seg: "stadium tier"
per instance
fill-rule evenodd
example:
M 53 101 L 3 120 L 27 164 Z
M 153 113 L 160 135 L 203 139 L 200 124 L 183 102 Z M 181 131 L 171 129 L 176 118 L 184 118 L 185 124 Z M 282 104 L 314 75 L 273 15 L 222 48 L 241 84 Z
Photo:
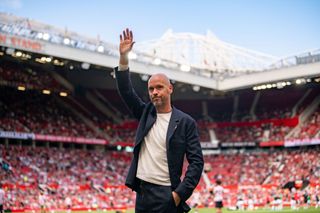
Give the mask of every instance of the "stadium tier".
M 73 209 L 124 209 L 134 207 L 135 195 L 123 185 L 131 156 L 131 149 L 133 145 L 137 124 L 123 104 L 116 90 L 113 77 L 108 73 L 112 70 L 98 68 L 90 73 L 79 70 L 72 70 L 54 67 L 54 69 L 5 56 L 0 58 L 1 93 L 0 97 L 1 111 L 0 118 L 1 144 L 1 181 L 9 195 L 5 207 L 12 210 L 40 209 L 38 199 L 41 192 L 45 193 L 48 208 L 55 210 L 67 208 L 64 200 L 71 199 Z M 289 205 L 292 193 L 297 193 L 299 198 L 307 191 L 312 196 L 316 194 L 320 183 L 319 146 L 320 116 L 319 103 L 320 85 L 314 80 L 310 83 L 289 86 L 285 88 L 256 91 L 249 89 L 213 94 L 208 90 L 196 92 L 187 84 L 175 82 L 176 93 L 173 99 L 173 104 L 194 116 L 198 121 L 200 137 L 204 151 L 206 168 L 196 192 L 202 194 L 199 206 L 213 206 L 214 202 L 209 189 L 217 179 L 223 179 L 223 185 L 227 190 L 227 206 L 232 207 L 237 205 L 239 197 L 247 201 L 252 198 L 255 206 L 264 206 L 280 193 L 285 205 Z M 147 83 L 137 74 L 132 74 L 133 81 L 139 94 L 146 100 L 148 98 L 144 87 Z M 286 186 L 300 181 L 304 183 L 293 192 Z M 188 202 L 192 205 L 196 201 L 195 194 Z M 51 94 L 44 94 L 45 88 Z M 68 96 L 61 96 L 62 90 Z
M 47 208 L 53 211 L 69 209 L 78 210 L 114 210 L 133 208 L 135 203 L 135 193 L 123 186 L 131 158 L 138 124 L 123 103 L 116 89 L 113 67 L 118 64 L 116 46 L 105 43 L 98 44 L 74 33 L 67 44 L 60 30 L 37 23 L 32 31 L 20 18 L 0 14 L 0 180 L 6 193 L 4 208 L 13 211 L 37 211 L 44 201 Z M 247 209 L 251 205 L 278 208 L 283 205 L 290 206 L 294 199 L 297 206 L 304 207 L 306 196 L 310 201 L 310 205 L 316 205 L 320 190 L 320 56 L 319 51 L 279 60 L 267 67 L 267 63 L 275 58 L 230 45 L 221 41 L 188 34 L 174 34 L 168 31 L 161 42 L 142 43 L 136 46 L 140 52 L 138 59 L 133 61 L 132 81 L 136 91 L 144 101 L 148 101 L 147 81 L 153 71 L 160 70 L 173 77 L 172 82 L 175 91 L 172 97 L 173 105 L 192 116 L 197 121 L 201 144 L 205 158 L 205 168 L 198 186 L 193 195 L 188 201 L 191 206 L 206 207 L 214 206 L 213 196 L 210 192 L 217 180 L 222 180 L 222 185 L 225 189 L 225 206 L 231 209 L 241 208 L 239 202 Z M 213 61 L 194 65 L 194 69 L 179 71 L 180 60 L 174 61 L 170 58 L 163 58 L 164 64 L 153 64 L 152 48 L 159 48 L 159 57 L 165 51 L 166 45 L 154 46 L 166 42 L 177 49 L 175 40 L 178 36 L 190 44 L 190 39 L 202 41 L 192 43 L 197 48 L 202 48 L 202 44 L 210 45 L 214 50 L 217 44 L 223 48 L 215 56 L 222 67 L 215 70 Z M 222 64 L 229 50 L 233 59 L 241 57 L 230 64 Z M 248 62 L 247 54 L 256 59 L 252 63 Z M 41 33 L 45 29 L 50 29 L 47 35 Z M 261 64 L 255 63 L 263 59 L 269 59 Z M 258 66 L 256 70 L 245 70 L 246 66 L 252 69 Z M 146 71 L 135 68 L 151 68 Z M 239 69 L 231 70 L 239 64 Z M 145 49 L 148 53 L 140 53 Z M 72 54 L 65 54 L 70 50 Z

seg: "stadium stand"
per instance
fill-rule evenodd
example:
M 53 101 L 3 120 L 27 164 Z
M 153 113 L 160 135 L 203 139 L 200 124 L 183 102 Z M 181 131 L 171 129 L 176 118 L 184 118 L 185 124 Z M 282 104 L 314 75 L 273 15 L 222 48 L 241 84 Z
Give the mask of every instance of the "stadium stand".
M 4 208 L 13 211 L 38 211 L 41 207 L 39 197 L 45 201 L 45 207 L 53 211 L 64 210 L 68 208 L 66 200 L 71 199 L 71 210 L 118 210 L 132 208 L 135 202 L 135 194 L 124 186 L 124 181 L 132 155 L 136 129 L 138 124 L 126 108 L 117 92 L 112 68 L 91 64 L 89 69 L 83 69 L 81 62 L 65 58 L 44 56 L 36 51 L 12 49 L 6 43 L 0 47 L 0 180 L 6 193 Z M 193 195 L 188 201 L 191 205 L 197 203 L 199 207 L 215 206 L 210 190 L 217 180 L 222 180 L 222 185 L 226 189 L 225 206 L 235 209 L 240 199 L 248 209 L 251 202 L 256 206 L 275 208 L 285 205 L 289 206 L 292 198 L 302 207 L 305 196 L 310 196 L 311 204 L 316 205 L 315 195 L 320 194 L 320 75 L 313 75 L 299 80 L 299 84 L 290 78 L 284 82 L 264 85 L 265 89 L 257 87 L 225 91 L 219 91 L 201 87 L 195 90 L 193 85 L 177 81 L 173 82 L 175 90 L 173 104 L 194 117 L 198 123 L 200 139 L 205 157 L 205 169 L 195 193 L 201 194 L 200 199 Z M 37 41 L 37 45 L 45 43 L 83 51 L 82 54 L 92 54 L 97 52 L 97 43 L 76 34 L 70 39 L 70 44 L 64 44 L 64 36 L 58 29 L 50 28 L 51 37 L 45 42 L 41 31 L 46 27 L 40 24 L 33 31 L 26 27 L 16 26 L 16 18 L 8 19 L 9 24 L 0 23 L 0 36 L 19 36 Z M 320 62 L 319 52 L 314 51 L 306 56 L 297 56 L 275 62 L 271 67 L 259 65 L 260 69 L 285 68 Z M 149 98 L 145 90 L 148 73 L 143 74 L 132 72 L 131 76 L 136 91 L 145 101 Z M 235 73 L 227 67 L 212 71 L 208 78 L 224 80 L 235 78 L 252 72 L 247 71 Z M 104 52 L 97 53 L 113 57 L 117 55 L 116 46 L 103 42 Z M 195 78 L 208 72 L 208 64 L 200 64 L 205 70 L 191 70 Z M 235 56 L 246 49 L 223 48 L 223 53 L 230 51 Z M 200 36 L 200 42 L 193 43 L 197 47 L 213 43 Z M 180 63 L 172 62 L 168 58 L 162 67 L 177 67 Z M 142 61 L 149 66 L 154 58 L 144 54 Z M 168 32 L 166 40 L 174 43 L 175 34 Z M 182 34 L 184 40 L 195 39 L 196 35 Z M 155 44 L 142 43 L 139 48 L 146 49 Z M 259 59 L 267 57 L 248 51 L 252 55 Z M 242 70 L 247 67 L 246 60 L 241 61 Z M 250 67 L 258 67 L 254 62 Z M 283 203 L 277 202 L 279 196 Z M 224 58 L 224 54 L 216 57 Z
M 8 194 L 5 208 L 15 210 L 23 210 L 40 209 L 38 199 L 40 192 L 45 192 L 48 208 L 56 210 L 67 208 L 64 201 L 68 196 L 72 201 L 72 209 L 122 209 L 134 206 L 135 195 L 123 185 L 131 154 L 124 151 L 124 147 L 133 145 L 135 130 L 138 124 L 123 106 L 115 89 L 84 88 L 83 94 L 69 92 L 68 97 L 61 97 L 56 93 L 48 95 L 41 93 L 42 88 L 47 88 L 53 91 L 64 89 L 48 72 L 43 79 L 40 74 L 46 71 L 38 68 L 35 73 L 26 72 L 14 63 L 5 61 L 0 68 L 2 81 L 0 99 L 1 106 L 0 125 L 1 132 L 15 132 L 68 137 L 74 138 L 78 137 L 107 140 L 109 145 L 101 150 L 93 145 L 81 146 L 75 142 L 70 145 L 57 140 L 51 142 L 28 139 L 29 142 L 3 137 L 1 148 L 1 181 L 4 185 Z M 289 139 L 306 139 L 319 138 L 319 105 L 302 125 L 294 122 L 315 100 L 319 91 L 319 86 L 306 86 L 294 87 L 281 90 L 264 91 L 256 105 L 256 110 L 252 110 L 252 105 L 258 93 L 250 90 L 226 94 L 217 98 L 199 100 L 187 99 L 176 101 L 178 106 L 198 119 L 200 137 L 202 142 L 210 144 L 215 139 L 219 141 L 223 153 L 215 155 L 205 155 L 206 169 L 197 189 L 201 194 L 201 206 L 213 206 L 213 199 L 208 189 L 217 179 L 222 179 L 224 187 L 228 189 L 227 206 L 236 206 L 239 196 L 248 201 L 252 197 L 256 206 L 266 206 L 268 199 L 274 200 L 275 194 L 281 193 L 286 204 L 290 202 L 290 191 L 282 188 L 289 182 L 301 181 L 306 182 L 309 192 L 314 194 L 319 182 L 320 172 L 319 157 L 319 148 L 297 148 L 263 149 L 251 148 L 244 151 L 222 147 L 224 143 L 254 142 L 256 148 L 262 141 L 284 141 L 287 134 L 298 126 L 298 130 Z M 118 113 L 122 121 L 116 122 L 105 114 L 84 94 L 88 91 L 100 99 L 114 113 Z M 236 96 L 241 101 L 236 111 L 232 106 Z M 16 90 L 17 85 L 28 85 L 25 91 Z M 123 145 L 120 151 L 111 151 L 107 149 L 115 150 L 118 144 Z M 299 101 L 301 102 L 295 115 L 293 110 Z M 209 114 L 206 115 L 203 105 L 207 105 Z M 288 101 L 284 102 L 274 100 L 282 100 L 285 96 Z M 60 76 L 71 82 L 65 74 Z M 305 94 L 309 94 L 301 101 Z M 232 116 L 237 111 L 237 116 Z M 192 197 L 189 202 L 194 202 Z

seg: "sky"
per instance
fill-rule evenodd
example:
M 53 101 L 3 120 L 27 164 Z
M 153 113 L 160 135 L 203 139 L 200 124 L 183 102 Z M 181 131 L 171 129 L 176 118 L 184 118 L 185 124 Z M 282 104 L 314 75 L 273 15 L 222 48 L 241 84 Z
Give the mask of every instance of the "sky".
M 0 0 L 0 11 L 35 20 L 61 28 L 76 32 L 85 36 L 95 38 L 99 37 L 104 41 L 118 44 L 119 36 L 123 29 L 127 27 L 133 30 L 135 42 L 139 42 L 158 39 L 170 28 L 175 32 L 187 32 L 205 35 L 209 30 L 221 40 L 238 46 L 279 57 L 284 57 L 320 48 L 320 0 L 160 0 L 156 1 L 148 0 L 43 0 Z

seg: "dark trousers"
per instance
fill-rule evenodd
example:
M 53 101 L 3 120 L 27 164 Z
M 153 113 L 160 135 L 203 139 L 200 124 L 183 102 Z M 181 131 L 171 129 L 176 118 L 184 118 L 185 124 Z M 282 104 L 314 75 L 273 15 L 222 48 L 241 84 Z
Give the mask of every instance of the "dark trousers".
M 178 208 L 175 204 L 172 194 L 171 186 L 163 186 L 151 183 L 146 182 L 141 180 L 140 186 L 138 191 L 137 192 L 136 197 L 136 201 L 135 212 L 138 213 L 179 213 Z

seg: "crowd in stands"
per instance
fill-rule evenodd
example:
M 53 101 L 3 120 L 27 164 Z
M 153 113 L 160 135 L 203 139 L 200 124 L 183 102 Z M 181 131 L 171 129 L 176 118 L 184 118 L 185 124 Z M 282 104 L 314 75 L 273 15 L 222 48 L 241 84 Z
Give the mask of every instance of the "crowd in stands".
M 88 150 L 8 145 L 0 145 L 0 180 L 6 191 L 6 197 L 5 208 L 16 209 L 40 209 L 39 196 L 44 193 L 47 207 L 53 209 L 63 209 L 67 207 L 65 201 L 68 197 L 72 202 L 72 208 L 79 209 L 89 208 L 98 209 L 133 207 L 136 195 L 123 185 L 132 153 L 108 151 Z M 61 91 L 65 89 L 47 72 L 42 72 L 35 68 L 25 68 L 13 63 L 6 63 L 0 64 L 0 131 L 9 131 L 71 137 L 98 138 L 104 138 L 107 134 L 112 142 L 122 142 L 133 145 L 136 130 L 138 123 L 126 114 L 122 116 L 123 122 L 115 122 L 109 117 L 100 112 L 95 106 L 83 97 L 77 97 L 70 93 L 68 97 L 61 97 L 54 94 L 48 95 L 42 94 L 40 90 L 48 88 L 54 91 Z M 283 150 L 229 154 L 209 155 L 205 156 L 206 170 L 205 174 L 208 179 L 202 178 L 194 195 L 188 202 L 193 204 L 197 193 L 201 194 L 200 202 L 202 206 L 212 206 L 214 202 L 210 190 L 211 185 L 218 179 L 223 180 L 223 186 L 227 188 L 226 202 L 228 206 L 235 206 L 239 199 L 250 200 L 257 205 L 265 205 L 272 201 L 279 193 L 288 203 L 292 195 L 292 191 L 281 188 L 289 181 L 307 181 L 310 187 L 307 192 L 313 195 L 319 192 L 314 188 L 320 185 L 319 147 L 315 149 Z M 311 116 L 303 123 L 297 122 L 297 118 L 316 96 L 318 90 L 313 90 L 294 115 L 293 106 L 306 91 L 300 91 L 292 95 L 289 102 L 281 104 L 281 108 L 268 108 L 268 103 L 272 100 L 268 95 L 264 95 L 260 104 L 267 107 L 258 107 L 254 115 L 249 114 L 250 104 L 240 102 L 240 111 L 232 117 L 232 97 L 216 101 L 208 100 L 209 119 L 202 118 L 201 104 L 197 103 L 194 108 L 190 101 L 183 109 L 198 118 L 200 142 L 210 142 L 214 134 L 219 143 L 230 142 L 250 142 L 283 141 L 292 130 L 297 129 L 289 139 L 295 139 L 302 140 L 320 137 L 320 107 L 318 106 Z M 117 96 L 115 90 L 107 93 L 94 92 L 99 98 L 105 94 Z M 115 113 L 127 112 L 127 110 L 116 106 L 111 111 Z M 15 88 L 20 85 L 26 85 L 26 91 L 20 91 Z M 182 109 L 185 102 L 181 101 L 176 104 Z M 119 98 L 108 105 L 122 102 Z M 251 93 L 250 100 L 255 98 Z M 299 191 L 300 195 L 306 192 Z M 211 111 L 215 114 L 210 115 Z
M 320 136 L 320 107 L 318 107 L 318 109 L 313 113 L 309 119 L 309 121 L 299 126 L 298 131 L 289 139 L 306 139 L 319 138 Z
M 82 137 L 93 138 L 98 137 L 96 133 L 86 125 L 68 109 L 60 105 L 56 98 L 60 97 L 44 95 L 36 90 L 30 90 L 22 92 L 12 88 L 1 88 L 0 101 L 1 108 L 0 117 L 0 129 L 7 131 L 12 131 L 41 134 L 65 136 Z
M 6 162 L 10 165 L 10 169 L 0 169 L 1 182 L 6 190 L 5 208 L 16 209 L 40 209 L 39 196 L 42 192 L 46 198 L 46 207 L 52 209 L 63 209 L 67 208 L 64 201 L 68 197 L 72 200 L 72 209 L 105 209 L 126 208 L 134 206 L 135 198 L 134 193 L 123 185 L 132 154 L 125 152 L 76 149 L 69 148 L 37 147 L 12 145 L 6 146 L 0 145 L 1 152 L 0 163 Z M 268 199 L 272 201 L 279 191 L 289 197 L 282 195 L 284 201 L 290 200 L 290 190 L 282 188 L 289 182 L 294 182 L 299 180 L 308 182 L 307 190 L 311 193 L 320 187 L 320 164 L 318 160 L 320 156 L 319 147 L 314 149 L 280 150 L 238 153 L 229 153 L 205 156 L 205 174 L 208 178 L 209 183 L 202 178 L 194 194 L 201 193 L 201 206 L 213 206 L 213 197 L 210 193 L 210 189 L 218 179 L 223 181 L 223 185 L 226 189 L 225 202 L 228 206 L 235 206 L 239 197 L 247 200 L 252 197 L 256 206 L 267 205 Z M 192 196 L 188 202 L 193 204 L 196 195 Z M 184 171 L 188 164 L 184 163 Z
M 29 89 L 38 89 L 40 90 L 45 89 L 49 89 L 54 90 L 59 92 L 67 90 L 58 82 L 46 71 L 38 68 L 25 66 L 14 63 L 6 62 L 2 62 L 0 66 L 0 75 L 1 79 L 6 85 L 17 86 L 24 86 Z
M 249 126 L 251 127 L 233 127 L 217 128 L 215 131 L 218 139 L 222 142 L 253 142 L 258 141 L 259 137 L 261 136 L 262 130 L 261 128 L 253 126 Z
M 108 208 L 126 205 L 133 205 L 133 196 L 128 189 L 123 187 L 125 177 L 131 155 L 124 153 L 93 151 L 74 149 L 67 150 L 63 149 L 38 147 L 34 148 L 26 146 L 22 147 L 18 146 L 13 146 L 5 147 L 1 145 L 2 161 L 8 162 L 12 169 L 8 172 L 4 170 L 0 170 L 2 184 L 7 187 L 6 208 L 15 209 L 30 209 L 39 208 L 38 198 L 41 192 L 44 192 L 47 198 L 47 207 L 55 209 L 65 208 L 64 201 L 66 197 L 70 197 L 74 208 Z
M 290 206 L 294 199 L 295 205 L 294 209 L 301 207 L 305 208 L 307 204 L 304 200 L 305 193 L 310 197 L 310 204 L 317 205 L 318 201 L 315 197 L 320 195 L 320 164 L 318 160 L 320 156 L 319 148 L 314 149 L 282 150 L 275 150 L 267 152 L 263 152 L 233 153 L 205 156 L 205 172 L 210 181 L 210 185 L 214 185 L 216 180 L 222 180 L 225 189 L 224 202 L 229 208 L 233 207 L 237 209 L 241 199 L 243 209 L 249 209 L 250 201 L 255 207 L 276 208 L 280 207 L 280 203 L 275 199 L 281 199 L 281 209 L 283 205 Z M 197 202 L 204 206 L 214 206 L 214 202 L 213 197 L 210 193 L 210 187 L 199 189 L 195 194 L 200 193 L 202 198 Z M 303 186 L 302 182 L 309 184 L 308 186 Z M 191 202 L 195 202 L 194 197 Z
M 320 164 L 318 160 L 320 156 L 319 149 L 314 150 L 311 149 L 307 150 L 298 150 L 288 151 L 284 150 L 280 151 L 254 153 L 236 154 L 226 154 L 206 156 L 205 161 L 213 170 L 206 173 L 211 180 L 219 179 L 220 176 L 225 177 L 229 177 L 225 181 L 225 185 L 232 185 L 236 184 L 247 185 L 274 184 L 282 186 L 292 178 L 293 180 L 302 179 L 308 180 L 314 184 L 320 184 L 319 174 L 320 176 Z
M 41 89 L 48 88 L 52 90 L 62 90 L 63 86 L 56 81 L 48 72 L 39 68 L 23 67 L 16 63 L 10 62 L 3 62 L 0 67 L 0 74 L 2 81 L 0 100 L 1 111 L 0 118 L 0 129 L 6 131 L 12 131 L 42 134 L 74 137 L 97 138 L 105 138 L 106 134 L 112 142 L 122 142 L 133 143 L 135 135 L 136 124 L 127 129 L 127 124 L 131 123 L 130 116 L 122 116 L 123 123 L 116 123 L 109 117 L 105 115 L 84 97 L 73 96 L 72 94 L 65 98 L 53 95 L 45 95 L 41 93 Z M 283 141 L 291 130 L 295 127 L 281 124 L 274 125 L 270 120 L 288 119 L 292 117 L 293 113 L 292 109 L 295 103 L 306 93 L 307 89 L 292 89 L 289 100 L 284 103 L 275 102 L 273 96 L 280 93 L 287 96 L 287 92 L 283 91 L 278 92 L 272 91 L 268 93 L 263 92 L 257 105 L 257 109 L 254 115 L 249 114 L 248 109 L 252 106 L 242 100 L 253 101 L 254 97 L 252 93 L 247 92 L 240 96 L 239 101 L 239 112 L 232 116 L 232 105 L 233 97 L 229 96 L 215 101 L 211 100 L 207 101 L 209 113 L 209 120 L 207 117 L 205 125 L 201 125 L 204 119 L 199 119 L 199 131 L 201 142 L 209 142 L 213 140 L 217 140 L 221 143 L 226 142 L 253 142 L 257 143 L 267 141 Z M 319 117 L 319 106 L 315 113 L 304 123 L 299 126 L 299 130 L 289 139 L 301 139 L 319 137 L 320 126 Z M 202 114 L 201 104 L 196 101 L 193 108 L 192 101 L 176 101 L 177 106 L 197 117 Z M 110 95 L 116 100 L 116 104 L 122 102 L 116 92 L 108 90 L 93 90 L 97 97 L 105 97 Z M 317 95 L 318 89 L 313 89 L 303 102 L 298 111 L 296 117 Z M 29 85 L 31 89 L 27 87 L 27 91 L 16 91 L 16 85 Z M 77 111 L 89 120 L 91 126 L 80 117 L 73 111 Z M 230 123 L 214 129 L 214 124 L 218 124 L 222 121 Z M 212 112 L 221 118 L 217 120 L 210 120 Z M 111 111 L 116 113 L 114 109 L 120 109 L 129 112 L 121 107 L 113 106 Z M 210 130 L 214 131 L 216 138 L 212 138 L 209 134 Z M 258 125 L 250 124 L 250 122 L 263 122 Z M 239 117 L 239 113 L 247 111 L 244 115 Z M 225 113 L 227 113 L 227 117 L 222 118 Z M 112 105 L 109 100 L 107 105 Z M 230 119 L 233 117 L 239 120 Z M 239 123 L 234 126 L 234 122 Z
M 61 97 L 44 95 L 40 91 L 34 90 L 30 90 L 22 92 L 10 87 L 2 87 L 2 92 L 0 95 L 0 104 L 2 109 L 0 116 L 0 128 L 5 131 L 30 132 L 41 134 L 55 135 L 75 137 L 98 138 L 103 137 L 91 128 L 69 109 L 65 106 L 61 104 Z M 199 128 L 200 138 L 202 142 L 207 142 L 211 141 L 208 130 L 212 129 L 215 133 L 217 138 L 220 142 L 243 142 L 248 141 L 252 142 L 271 141 L 280 141 L 285 139 L 285 136 L 294 128 L 289 126 L 279 125 L 274 125 L 268 122 L 261 125 L 243 125 L 240 121 L 238 126 L 232 125 L 227 125 L 217 128 L 211 128 L 208 122 L 203 123 L 199 121 Z M 97 116 L 101 119 L 96 119 L 92 118 L 91 121 L 95 124 L 96 128 L 101 130 L 110 136 L 114 141 L 118 141 L 132 143 L 134 139 L 137 123 L 129 120 L 120 124 L 116 124 L 107 119 L 102 120 L 102 116 Z M 319 108 L 308 120 L 305 124 L 303 124 L 293 138 L 297 139 L 310 138 L 317 136 L 320 130 L 319 113 Z M 135 124 L 130 126 L 130 123 Z
M 301 151 L 302 150 L 287 152 L 283 152 L 277 155 L 277 159 L 279 165 L 277 170 L 273 170 L 272 172 L 266 181 L 266 183 L 274 183 L 280 185 L 282 185 L 289 180 L 293 181 L 298 179 L 302 179 L 307 180 L 315 184 L 320 184 L 320 180 L 319 177 L 320 173 L 319 152 L 318 148 L 307 152 Z

